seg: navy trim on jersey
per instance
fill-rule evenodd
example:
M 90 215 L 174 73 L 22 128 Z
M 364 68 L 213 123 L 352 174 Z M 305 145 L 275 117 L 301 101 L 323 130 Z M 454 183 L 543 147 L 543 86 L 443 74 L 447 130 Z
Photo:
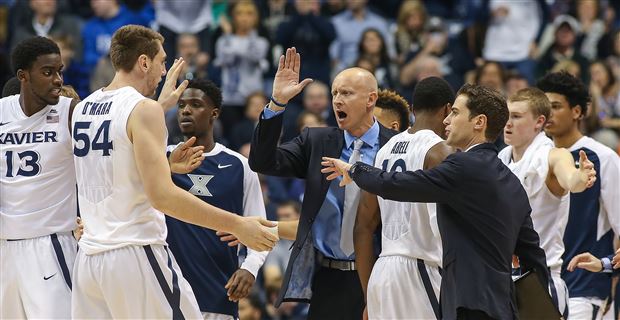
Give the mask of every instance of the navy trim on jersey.
M 612 229 L 597 240 L 598 232 L 598 223 L 600 211 L 601 183 L 601 163 L 598 154 L 589 148 L 580 148 L 571 152 L 575 162 L 579 161 L 579 151 L 583 149 L 588 158 L 594 165 L 597 180 L 592 187 L 580 193 L 570 193 L 570 205 L 569 216 L 564 236 L 565 251 L 563 255 L 563 262 L 561 276 L 564 280 L 568 288 L 570 297 L 597 297 L 604 300 L 611 294 L 610 275 L 602 273 L 593 273 L 579 268 L 573 272 L 568 272 L 567 267 L 572 257 L 583 252 L 589 252 L 598 257 L 606 256 L 613 251 L 613 233 Z
M 191 285 L 201 311 L 205 312 L 229 315 L 238 318 L 238 304 L 228 300 L 227 291 L 224 287 L 230 278 L 239 268 L 239 255 L 236 247 L 228 247 L 225 243 L 221 242 L 213 230 L 194 225 L 166 216 L 166 223 L 168 231 L 167 241 L 184 277 Z M 203 201 L 222 209 L 242 216 L 244 211 L 244 174 L 246 169 L 243 162 L 235 155 L 228 153 L 227 149 L 219 146 L 220 152 L 214 151 L 205 158 L 201 165 L 189 174 L 172 174 L 172 181 L 179 187 L 190 192 Z
M 419 273 L 424 286 L 426 292 L 434 312 L 436 319 L 440 319 L 440 312 L 439 303 L 437 297 L 436 297 L 428 274 L 426 268 L 424 261 L 421 259 L 417 259 L 417 264 Z
M 178 284 L 178 278 L 175 271 L 172 266 L 172 262 L 166 247 L 166 251 L 168 259 L 168 266 L 172 273 L 172 283 L 173 287 L 172 292 L 169 288 L 162 271 L 154 254 L 150 245 L 145 245 L 144 249 L 150 265 L 168 302 L 172 309 L 173 313 L 173 320 L 183 320 L 185 319 L 180 308 L 180 290 Z
M 51 234 L 50 236 L 52 244 L 54 250 L 64 278 L 66 283 L 70 290 L 72 290 L 72 285 L 69 271 L 61 245 L 56 234 Z

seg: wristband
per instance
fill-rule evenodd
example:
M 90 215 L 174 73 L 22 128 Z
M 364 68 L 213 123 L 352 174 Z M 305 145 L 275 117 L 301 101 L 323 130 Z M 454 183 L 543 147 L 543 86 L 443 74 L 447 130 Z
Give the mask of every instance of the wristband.
M 284 108 L 288 105 L 285 103 L 281 103 L 275 100 L 273 96 L 271 96 L 270 99 L 270 101 L 274 103 L 277 106 L 283 108 Z

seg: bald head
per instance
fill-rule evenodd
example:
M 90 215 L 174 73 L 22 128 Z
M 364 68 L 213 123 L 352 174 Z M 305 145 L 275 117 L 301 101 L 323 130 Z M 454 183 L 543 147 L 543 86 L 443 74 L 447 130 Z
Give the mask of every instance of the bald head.
M 377 82 L 373 74 L 366 70 L 361 68 L 350 68 L 344 70 L 338 74 L 332 83 L 332 103 L 337 122 L 340 128 L 357 137 L 359 137 L 371 127 L 374 122 L 373 109 L 376 103 L 378 95 L 378 87 Z
M 378 85 L 377 81 L 375 77 L 372 73 L 365 69 L 357 67 L 353 67 L 344 70 L 339 73 L 334 80 L 335 83 L 337 80 L 355 83 L 356 86 L 359 85 L 359 89 L 364 88 L 368 90 L 368 92 L 374 91 L 377 92 L 378 90 Z

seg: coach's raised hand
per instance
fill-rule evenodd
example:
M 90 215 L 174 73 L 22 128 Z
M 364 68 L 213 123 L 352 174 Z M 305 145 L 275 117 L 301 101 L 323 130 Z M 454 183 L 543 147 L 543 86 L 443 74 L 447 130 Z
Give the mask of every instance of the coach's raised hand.
M 312 79 L 305 79 L 299 83 L 300 76 L 299 74 L 301 61 L 300 54 L 296 52 L 296 48 L 292 47 L 287 49 L 285 54 L 280 56 L 278 68 L 274 79 L 272 93 L 272 100 L 276 100 L 270 102 L 269 108 L 275 111 L 279 111 L 285 108 L 277 105 L 283 105 L 287 104 L 289 100 L 301 92 L 305 86 L 313 81 Z
M 240 223 L 234 226 L 233 230 L 231 232 L 240 242 L 249 248 L 256 251 L 267 251 L 271 250 L 279 239 L 276 233 L 272 232 L 270 228 L 275 227 L 277 223 L 258 217 L 240 217 Z
M 177 87 L 177 82 L 179 78 L 180 73 L 183 69 L 185 62 L 182 57 L 175 60 L 173 64 L 167 72 L 165 81 L 161 92 L 157 101 L 163 106 L 164 112 L 176 105 L 183 91 L 185 90 L 189 83 L 186 79 Z

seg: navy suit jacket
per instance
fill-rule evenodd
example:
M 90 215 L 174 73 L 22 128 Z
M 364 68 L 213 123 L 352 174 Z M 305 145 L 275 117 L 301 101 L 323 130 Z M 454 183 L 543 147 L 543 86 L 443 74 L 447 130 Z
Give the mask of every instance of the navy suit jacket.
M 414 172 L 386 172 L 359 162 L 352 168 L 351 176 L 359 187 L 386 199 L 400 201 L 437 203 L 438 223 L 442 238 L 443 252 L 443 265 L 440 303 L 443 319 L 456 319 L 458 308 L 480 310 L 497 319 L 517 319 L 518 315 L 513 284 L 511 277 L 511 262 L 513 253 L 519 256 L 521 266 L 526 271 L 535 268 L 544 287 L 548 287 L 548 273 L 544 251 L 540 247 L 538 234 L 534 231 L 530 215 L 531 210 L 527 195 L 517 177 L 498 159 L 496 147 L 489 142 L 473 147 L 469 152 L 458 152 L 449 156 L 438 166 L 429 170 L 418 170 Z
M 344 131 L 336 127 L 318 128 L 307 128 L 298 136 L 290 141 L 278 146 L 282 125 L 283 116 L 281 114 L 269 119 L 260 119 L 253 135 L 249 160 L 249 164 L 252 170 L 263 174 L 286 177 L 295 177 L 306 180 L 306 186 L 296 238 L 284 277 L 279 297 L 276 303 L 276 307 L 283 301 L 297 301 L 308 302 L 312 294 L 311 288 L 315 265 L 315 250 L 311 232 L 313 223 L 324 201 L 331 182 L 326 180 L 327 175 L 320 172 L 322 167 L 320 163 L 323 157 L 340 158 L 344 144 Z M 396 132 L 379 125 L 379 143 L 382 147 Z

